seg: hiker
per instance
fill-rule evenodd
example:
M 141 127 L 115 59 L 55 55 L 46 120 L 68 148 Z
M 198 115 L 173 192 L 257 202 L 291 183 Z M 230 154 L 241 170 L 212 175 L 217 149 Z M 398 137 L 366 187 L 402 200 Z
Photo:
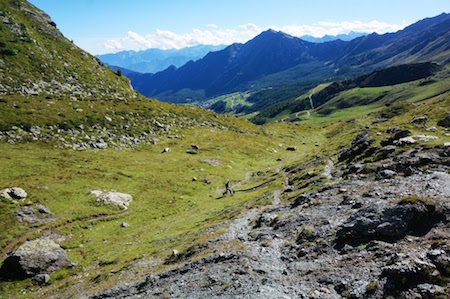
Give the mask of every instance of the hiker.
M 228 194 L 228 193 L 232 195 L 234 195 L 234 191 L 231 187 L 230 189 L 230 184 L 228 179 L 225 185 L 225 190 L 224 195 Z

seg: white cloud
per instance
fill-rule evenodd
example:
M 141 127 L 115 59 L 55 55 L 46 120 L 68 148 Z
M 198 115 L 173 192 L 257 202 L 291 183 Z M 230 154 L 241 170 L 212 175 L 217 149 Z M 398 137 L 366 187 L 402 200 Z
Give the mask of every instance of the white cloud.
M 376 32 L 380 34 L 397 31 L 405 27 L 407 23 L 399 24 L 393 24 L 376 21 L 367 22 L 355 21 L 347 22 L 321 22 L 311 25 L 270 26 L 263 28 L 251 23 L 242 25 L 234 29 L 224 29 L 219 27 L 215 24 L 210 24 L 206 25 L 206 29 L 193 29 L 190 33 L 180 34 L 171 31 L 158 29 L 154 32 L 143 36 L 130 30 L 126 36 L 121 38 L 112 39 L 103 44 L 103 52 L 116 52 L 124 50 L 142 50 L 150 48 L 171 49 L 173 48 L 178 49 L 202 44 L 209 45 L 228 45 L 236 42 L 240 43 L 244 43 L 264 31 L 270 28 L 287 33 L 291 35 L 299 37 L 305 35 L 311 35 L 317 37 L 321 37 L 327 34 L 330 35 L 347 34 L 351 31 L 371 33 Z
M 108 51 L 115 52 L 122 50 L 123 48 L 120 41 L 118 40 L 108 40 L 105 44 L 104 42 L 104 46 Z

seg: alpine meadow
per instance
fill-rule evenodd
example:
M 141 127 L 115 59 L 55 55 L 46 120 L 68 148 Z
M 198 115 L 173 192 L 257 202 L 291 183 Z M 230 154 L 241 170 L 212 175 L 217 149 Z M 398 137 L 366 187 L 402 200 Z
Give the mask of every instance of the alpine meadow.
M 49 15 L 26 0 L 0 0 L 0 245 L 0 298 L 448 298 L 450 291 L 450 17 L 446 12 L 420 20 L 399 30 L 381 34 L 369 32 L 323 37 L 298 37 L 273 29 L 264 30 L 243 43 L 134 51 L 124 51 L 94 56 L 79 47 L 63 35 Z

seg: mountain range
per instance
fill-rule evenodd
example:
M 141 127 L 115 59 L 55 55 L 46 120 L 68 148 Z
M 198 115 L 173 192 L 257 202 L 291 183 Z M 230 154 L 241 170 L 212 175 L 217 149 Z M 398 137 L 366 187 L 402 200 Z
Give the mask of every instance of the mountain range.
M 171 49 L 165 50 L 153 48 L 142 51 L 122 51 L 117 53 L 98 55 L 97 57 L 107 65 L 140 73 L 155 73 L 163 70 L 171 66 L 179 67 L 192 60 L 194 61 L 203 58 L 208 52 L 222 50 L 225 46 L 200 45 L 181 49 Z
M 225 45 L 214 46 L 210 45 L 198 45 L 196 46 L 179 49 L 161 49 L 153 48 L 141 51 L 123 51 L 116 53 L 112 53 L 97 55 L 100 60 L 115 70 L 120 68 L 125 75 L 131 72 L 144 73 L 154 73 L 162 71 L 171 66 L 180 67 L 191 60 L 195 61 L 200 59 L 210 52 L 218 51 L 224 49 Z M 330 35 L 326 35 L 320 38 L 307 35 L 302 36 L 299 38 L 309 42 L 321 43 L 340 39 L 344 41 L 349 41 L 355 38 L 367 35 L 367 33 L 352 32 L 346 34 L 342 34 L 334 36 Z
M 165 70 L 154 74 L 129 74 L 133 87 L 145 95 L 164 101 L 179 103 L 186 103 L 193 99 L 200 101 L 219 95 L 239 91 L 252 90 L 295 83 L 298 84 L 315 83 L 334 80 L 363 74 L 379 68 L 401 64 L 434 60 L 440 62 L 447 61 L 450 53 L 450 15 L 444 13 L 435 17 L 422 20 L 397 32 L 380 35 L 375 33 L 348 41 L 337 40 L 323 43 L 311 43 L 284 33 L 271 30 L 266 31 L 244 44 L 233 44 L 220 51 L 210 53 L 198 61 L 190 61 L 181 67 L 172 66 Z
M 320 43 L 333 41 L 335 40 L 350 41 L 356 38 L 368 35 L 368 33 L 356 32 L 352 31 L 347 34 L 341 34 L 333 36 L 334 35 L 325 35 L 321 37 L 316 37 L 309 35 L 305 35 L 300 37 L 300 39 L 310 42 L 315 43 Z

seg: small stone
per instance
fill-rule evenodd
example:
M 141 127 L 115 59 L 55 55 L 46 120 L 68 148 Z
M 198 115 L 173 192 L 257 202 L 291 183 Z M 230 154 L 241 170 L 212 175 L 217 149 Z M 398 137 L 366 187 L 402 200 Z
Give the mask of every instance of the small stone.
M 33 281 L 40 285 L 42 285 L 48 283 L 50 280 L 50 275 L 48 274 L 39 274 L 33 277 Z
M 36 207 L 39 213 L 44 214 L 48 214 L 46 215 L 54 214 L 49 210 L 51 209 L 49 209 L 44 206 L 40 204 L 37 204 Z
M 192 179 L 192 181 L 197 181 L 198 179 L 194 176 Z
M 401 138 L 394 143 L 401 146 L 402 145 L 407 145 L 416 143 L 416 140 L 412 137 L 403 137 L 405 138 Z
M 422 117 L 417 117 L 412 119 L 411 123 L 416 124 L 421 124 L 425 123 L 428 119 L 428 117 L 426 116 L 420 116 Z
M 130 227 L 130 224 L 126 223 L 127 222 L 122 222 L 121 227 L 124 228 Z

